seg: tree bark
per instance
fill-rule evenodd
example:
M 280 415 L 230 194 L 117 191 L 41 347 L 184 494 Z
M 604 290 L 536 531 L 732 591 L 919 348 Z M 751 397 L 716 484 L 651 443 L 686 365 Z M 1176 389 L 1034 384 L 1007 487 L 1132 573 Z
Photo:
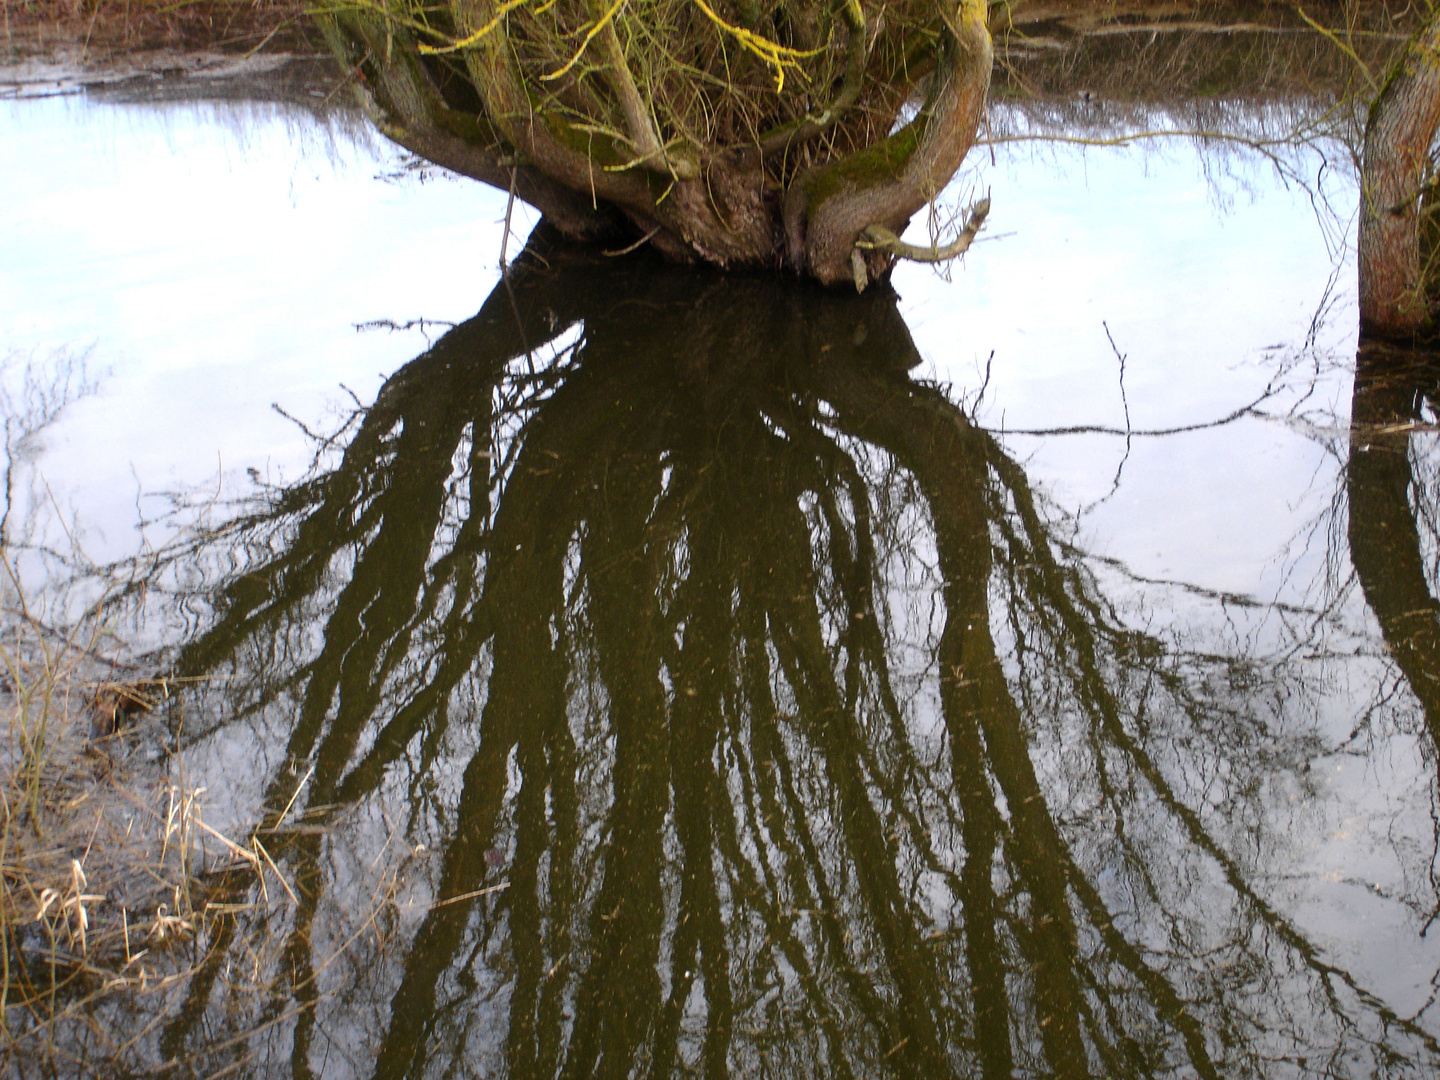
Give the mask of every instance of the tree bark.
M 604 207 L 539 169 L 519 161 L 514 150 L 487 119 L 449 106 L 426 74 L 410 44 L 403 39 L 398 44 L 381 18 L 358 11 L 323 19 L 321 24 L 331 50 L 360 77 L 356 85 L 360 103 L 382 134 L 410 152 L 461 175 L 504 190 L 513 190 L 518 198 L 537 209 L 564 234 L 580 240 L 601 240 L 621 234 L 620 223 L 608 204 Z
M 1422 32 L 1413 40 L 1372 105 L 1366 127 L 1362 160 L 1362 189 L 1358 245 L 1361 333 L 1388 338 L 1409 338 L 1429 326 L 1432 314 L 1424 283 L 1420 207 L 1421 195 L 1431 170 L 1429 152 L 1440 117 L 1440 15 L 1433 16 Z

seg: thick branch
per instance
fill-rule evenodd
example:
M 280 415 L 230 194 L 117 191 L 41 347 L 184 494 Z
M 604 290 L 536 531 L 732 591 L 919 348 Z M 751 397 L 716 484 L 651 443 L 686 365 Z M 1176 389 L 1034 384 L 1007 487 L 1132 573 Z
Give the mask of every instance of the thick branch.
M 625 168 L 634 162 L 619 158 L 608 138 L 599 137 L 531 98 L 502 25 L 495 30 L 479 38 L 465 54 L 473 85 L 483 100 L 486 116 L 526 164 L 590 199 L 593 207 L 606 200 L 628 217 L 640 235 L 649 235 L 651 244 L 672 258 L 704 261 L 721 266 L 753 262 L 757 253 L 770 250 L 770 223 L 763 211 L 763 196 L 758 170 L 743 170 L 730 176 L 721 170 L 705 177 L 683 178 L 679 169 L 667 176 Z M 495 18 L 495 0 L 458 0 L 453 6 L 466 32 L 485 26 Z
M 845 77 L 840 91 L 834 100 L 819 113 L 811 114 L 762 136 L 759 145 L 760 156 L 767 158 L 813 139 L 828 129 L 855 104 L 863 87 L 868 50 L 868 27 L 858 0 L 841 0 L 841 12 L 847 25 L 848 35 Z
M 929 263 L 947 262 L 965 252 L 982 226 L 991 205 L 988 196 L 975 204 L 964 228 L 954 241 L 946 245 L 919 246 L 906 242 L 883 225 L 868 226 L 850 253 L 850 263 L 857 292 L 864 292 L 869 282 L 869 268 L 864 251 L 879 251 L 896 258 Z
M 955 19 L 946 21 L 930 99 L 912 122 L 882 142 L 831 164 L 803 174 L 786 194 L 785 223 L 789 261 L 828 284 L 838 284 L 855 276 L 851 255 L 866 229 L 877 225 L 898 237 L 911 217 L 936 196 L 953 175 L 970 148 L 983 115 L 993 59 L 983 0 L 961 0 Z M 876 249 L 862 256 L 871 274 L 885 271 L 893 260 L 891 253 Z
M 483 148 L 448 133 L 431 130 L 415 130 L 392 123 L 380 123 L 376 126 L 388 138 L 418 156 L 459 174 L 508 191 L 512 183 L 516 197 L 538 210 L 562 233 L 574 239 L 599 241 L 612 238 L 621 232 L 620 223 L 604 204 L 597 207 L 580 193 L 558 183 L 535 169 L 514 163 L 513 154 L 507 154 L 503 147 Z
M 366 84 L 356 84 L 361 104 L 383 134 L 412 153 L 467 177 L 510 191 L 549 218 L 564 233 L 576 239 L 604 239 L 618 232 L 615 216 L 574 190 L 518 160 L 499 132 L 484 118 L 449 107 L 429 79 L 410 48 L 385 48 L 386 34 L 395 32 L 374 16 L 353 12 L 321 21 L 333 50 L 361 65 L 371 75 Z
M 694 163 L 682 158 L 667 156 L 656 130 L 650 110 L 641 96 L 628 65 L 615 25 L 614 18 L 605 21 L 600 34 L 601 47 L 607 64 L 606 77 L 618 99 L 624 116 L 629 139 L 639 155 L 635 164 L 681 179 L 692 179 L 697 173 Z M 606 19 L 603 5 L 591 1 L 591 12 L 597 20 Z
M 606 170 L 605 165 L 621 165 L 605 139 L 596 140 L 591 133 L 576 129 L 532 98 L 515 63 L 503 25 L 477 40 L 464 54 L 472 82 L 485 106 L 485 114 L 505 138 L 534 167 L 576 191 L 590 194 L 592 203 L 602 198 L 634 211 L 645 213 L 655 203 L 644 175 Z M 472 33 L 495 18 L 494 0 L 463 0 L 453 5 L 463 32 Z
M 984 222 L 990 208 L 990 201 L 988 196 L 974 204 L 965 226 L 955 240 L 948 244 L 921 246 L 908 243 L 881 225 L 872 225 L 866 229 L 856 247 L 868 250 L 881 250 L 902 259 L 930 263 L 939 263 L 948 261 L 967 251 Z

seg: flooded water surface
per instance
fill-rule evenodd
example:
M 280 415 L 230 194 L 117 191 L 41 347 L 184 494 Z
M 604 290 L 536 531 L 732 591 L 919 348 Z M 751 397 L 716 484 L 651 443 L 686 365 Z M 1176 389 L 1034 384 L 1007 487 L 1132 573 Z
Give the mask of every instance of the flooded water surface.
M 209 844 L 211 919 L 196 931 L 194 970 L 153 994 L 106 999 L 66 1036 L 76 1062 L 104 1055 L 189 1076 L 1430 1077 L 1440 1070 L 1440 519 L 1439 368 L 1356 341 L 1352 167 L 1336 142 L 1277 148 L 1180 136 L 1103 147 L 1015 136 L 1066 132 L 1019 107 L 1001 106 L 951 196 L 992 195 L 989 231 L 946 279 L 910 266 L 860 297 L 775 278 L 679 270 L 648 257 L 575 252 L 517 212 L 500 277 L 505 195 L 414 169 L 349 119 L 316 107 L 161 104 L 63 97 L 0 103 L 0 190 L 10 559 L 29 588 L 104 594 L 109 625 L 176 682 L 135 747 L 202 799 L 218 832 L 264 838 L 264 886 Z M 1276 123 L 1272 105 L 1239 102 L 1231 131 Z

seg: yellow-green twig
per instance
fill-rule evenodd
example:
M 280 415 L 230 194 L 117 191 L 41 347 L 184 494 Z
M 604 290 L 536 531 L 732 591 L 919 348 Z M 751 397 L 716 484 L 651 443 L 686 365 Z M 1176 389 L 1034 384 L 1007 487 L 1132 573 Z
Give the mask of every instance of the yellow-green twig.
M 739 43 L 775 69 L 777 93 L 783 91 L 785 72 L 787 66 L 801 70 L 797 61 L 817 56 L 828 47 L 828 43 L 813 50 L 798 50 L 781 45 L 749 30 L 729 24 L 702 0 L 693 0 L 703 13 L 719 28 L 736 39 Z
M 556 71 L 540 77 L 541 81 L 552 81 L 560 78 L 570 71 L 579 61 L 593 39 L 601 33 L 623 6 L 626 0 L 616 0 L 595 23 L 586 34 L 579 47 L 567 63 Z
M 418 50 L 423 54 L 445 54 L 465 49 L 473 46 L 493 31 L 505 18 L 512 11 L 529 1 L 527 0 L 505 0 L 492 19 L 479 29 L 465 38 L 445 46 L 432 46 L 420 43 Z

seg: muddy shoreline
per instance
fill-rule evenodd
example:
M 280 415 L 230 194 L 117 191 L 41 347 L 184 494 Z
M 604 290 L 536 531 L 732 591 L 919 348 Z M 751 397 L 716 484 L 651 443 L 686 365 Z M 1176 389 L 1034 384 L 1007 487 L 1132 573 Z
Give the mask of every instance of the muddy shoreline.
M 121 101 L 157 101 L 183 99 L 300 101 L 331 96 L 341 81 L 302 5 L 286 1 L 245 4 L 214 2 L 183 7 L 141 2 L 119 7 L 62 3 L 34 4 L 17 9 L 7 5 L 0 33 L 0 98 L 44 97 L 86 92 Z
M 149 103 L 196 100 L 295 103 L 313 102 L 316 106 L 350 108 L 351 98 L 342 92 L 344 80 L 330 56 L 311 53 L 267 52 L 239 56 L 208 50 L 179 51 L 167 50 L 148 51 L 97 60 L 77 48 L 66 48 L 44 57 L 31 57 L 0 66 L 0 99 L 25 99 L 80 94 L 115 103 Z

